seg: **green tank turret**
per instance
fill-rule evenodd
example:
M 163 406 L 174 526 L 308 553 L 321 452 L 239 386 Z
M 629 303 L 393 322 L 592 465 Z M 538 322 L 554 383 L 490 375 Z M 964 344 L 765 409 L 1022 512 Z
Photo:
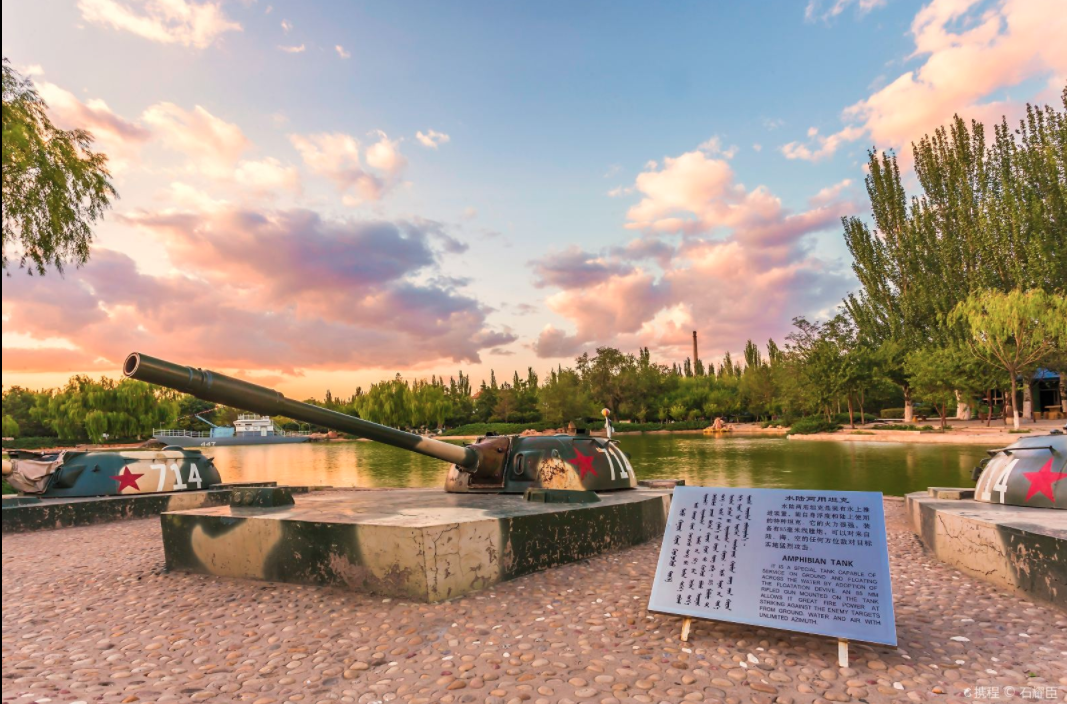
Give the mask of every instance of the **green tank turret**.
M 636 488 L 637 480 L 630 462 L 614 440 L 585 434 L 541 436 L 508 436 L 486 435 L 471 444 L 460 446 L 381 425 L 339 412 L 290 399 L 274 390 L 207 370 L 178 365 L 139 353 L 131 353 L 122 367 L 125 376 L 181 391 L 201 399 L 271 416 L 282 416 L 347 433 L 445 461 L 450 464 L 445 481 L 445 490 L 451 492 L 522 493 L 529 488 L 599 491 Z

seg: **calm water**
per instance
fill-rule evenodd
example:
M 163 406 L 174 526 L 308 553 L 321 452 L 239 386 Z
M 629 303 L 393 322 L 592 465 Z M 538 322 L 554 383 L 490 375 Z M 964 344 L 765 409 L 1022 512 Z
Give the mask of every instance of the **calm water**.
M 932 486 L 969 486 L 971 469 L 986 454 L 983 448 L 974 446 L 788 441 L 783 438 L 745 437 L 709 438 L 697 435 L 650 435 L 620 437 L 622 448 L 629 453 L 639 478 L 685 478 L 688 484 L 713 486 L 861 490 L 880 491 L 889 495 L 898 495 Z M 425 487 L 442 486 L 446 467 L 445 463 L 375 443 L 354 441 L 266 446 L 222 447 L 209 450 L 225 481 L 271 481 L 297 485 Z

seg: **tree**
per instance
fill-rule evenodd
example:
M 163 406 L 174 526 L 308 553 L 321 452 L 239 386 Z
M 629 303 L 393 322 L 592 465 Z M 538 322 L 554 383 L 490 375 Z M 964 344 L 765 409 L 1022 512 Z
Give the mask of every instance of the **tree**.
M 3 392 L 2 401 L 3 413 L 12 417 L 20 428 L 20 435 L 24 437 L 36 437 L 55 436 L 55 430 L 45 422 L 41 421 L 33 412 L 41 392 L 35 392 L 19 386 L 13 386 Z
M 544 420 L 556 425 L 561 426 L 570 421 L 590 415 L 592 411 L 592 405 L 587 392 L 583 387 L 580 376 L 574 369 L 560 368 L 552 371 L 544 384 L 540 387 L 539 398 L 540 411 Z
M 967 343 L 975 356 L 990 365 L 998 366 L 1006 372 L 1013 413 L 1013 427 L 1018 430 L 1020 423 L 1017 383 L 1020 374 L 1043 362 L 1067 345 L 1067 296 L 1060 294 L 1049 294 L 1039 289 L 1027 291 L 1016 290 L 1008 293 L 988 292 L 973 294 L 957 306 L 953 313 L 953 319 L 964 325 L 968 332 Z
M 64 131 L 54 126 L 46 114 L 47 107 L 30 81 L 13 70 L 5 57 L 2 72 L 2 268 L 7 269 L 10 248 L 16 250 L 20 267 L 29 265 L 41 275 L 50 264 L 61 271 L 66 262 L 81 265 L 87 261 L 93 236 L 91 225 L 102 216 L 116 194 L 107 167 L 107 157 L 90 149 L 93 139 L 89 132 L 79 129 Z
M 958 390 L 973 388 L 969 367 L 970 356 L 967 351 L 954 347 L 937 347 L 929 349 L 915 351 L 909 354 L 905 363 L 914 390 L 922 400 L 931 404 L 938 413 L 942 430 L 946 425 L 947 407 L 956 400 Z
M 995 142 L 987 148 L 983 124 L 958 118 L 912 145 L 916 175 L 923 194 L 909 199 L 902 184 L 896 156 L 891 152 L 869 151 L 867 186 L 875 228 L 871 229 L 858 217 L 843 218 L 846 243 L 851 251 L 861 290 L 848 296 L 844 303 L 864 342 L 874 350 L 886 345 L 886 376 L 899 385 L 904 393 L 906 421 L 911 419 L 911 387 L 903 362 L 911 350 L 954 343 L 964 334 L 950 323 L 956 306 L 974 292 L 989 289 L 1003 292 L 1034 289 L 1063 293 L 1067 290 L 1067 161 L 1067 87 L 1062 94 L 1064 111 L 1027 105 L 1027 115 L 1013 131 L 1004 119 L 994 128 Z
M 2 433 L 4 438 L 14 438 L 19 436 L 20 432 L 19 425 L 12 416 L 4 413 L 2 423 Z

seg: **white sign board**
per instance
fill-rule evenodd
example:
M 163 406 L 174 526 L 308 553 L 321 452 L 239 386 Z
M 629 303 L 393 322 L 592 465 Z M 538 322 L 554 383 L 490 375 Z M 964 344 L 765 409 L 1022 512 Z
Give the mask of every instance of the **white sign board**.
M 683 486 L 675 488 L 648 609 L 654 612 L 762 626 L 896 646 L 896 639 L 882 494 L 875 492 L 739 489 Z

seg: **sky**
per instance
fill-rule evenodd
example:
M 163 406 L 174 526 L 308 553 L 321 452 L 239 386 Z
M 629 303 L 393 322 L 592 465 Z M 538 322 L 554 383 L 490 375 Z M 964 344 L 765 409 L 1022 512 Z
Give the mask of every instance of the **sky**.
M 1018 118 L 1027 102 L 1056 104 L 1067 77 L 1066 0 L 825 0 L 735 3 L 565 2 L 325 2 L 157 0 L 13 0 L 2 5 L 3 55 L 35 84 L 59 127 L 88 129 L 108 159 L 119 199 L 99 224 L 88 264 L 36 277 L 11 266 L 3 280 L 3 385 L 58 386 L 74 373 L 116 376 L 130 350 L 236 374 L 298 396 L 346 395 L 397 373 L 411 379 L 465 372 L 475 381 L 532 367 L 540 373 L 608 344 L 632 353 L 647 345 L 658 362 L 683 362 L 696 329 L 705 362 L 787 335 L 794 316 L 827 317 L 855 285 L 840 218 L 867 215 L 864 170 L 869 148 L 897 150 L 909 185 L 910 143 L 958 114 L 987 122 Z

